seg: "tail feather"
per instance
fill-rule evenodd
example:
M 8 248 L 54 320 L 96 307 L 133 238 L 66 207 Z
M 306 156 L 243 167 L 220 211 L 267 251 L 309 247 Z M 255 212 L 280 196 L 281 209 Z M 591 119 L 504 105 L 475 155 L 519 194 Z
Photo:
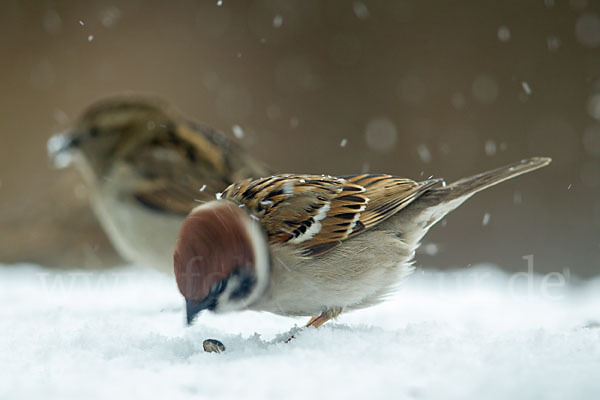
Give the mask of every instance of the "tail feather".
M 456 181 L 448 185 L 439 184 L 433 185 L 427 190 L 415 201 L 398 213 L 396 218 L 390 222 L 401 234 L 405 242 L 416 246 L 431 227 L 473 195 L 478 192 L 509 179 L 545 166 L 551 162 L 551 158 L 541 157 L 535 157 Z
M 521 161 L 469 177 L 461 179 L 445 186 L 432 188 L 429 192 L 436 192 L 440 201 L 450 201 L 460 198 L 468 198 L 476 193 L 502 182 L 520 175 L 530 172 L 548 165 L 552 159 L 548 157 L 536 157 L 525 159 Z

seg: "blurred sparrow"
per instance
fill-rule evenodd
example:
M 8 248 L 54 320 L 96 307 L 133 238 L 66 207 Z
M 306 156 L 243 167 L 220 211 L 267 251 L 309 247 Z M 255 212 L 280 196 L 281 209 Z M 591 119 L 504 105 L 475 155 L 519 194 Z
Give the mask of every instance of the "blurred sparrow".
M 248 309 L 290 316 L 314 316 L 307 325 L 317 327 L 346 310 L 360 309 L 379 303 L 391 292 L 401 279 L 411 273 L 414 254 L 422 238 L 433 225 L 476 193 L 506 180 L 548 165 L 551 158 L 531 158 L 514 164 L 460 180 L 448 185 L 440 178 L 421 182 L 385 175 L 358 175 L 342 177 L 299 175 L 277 175 L 256 180 L 247 179 L 229 186 L 222 194 L 220 199 L 196 207 L 185 220 L 174 252 L 174 267 L 177 284 L 186 301 L 188 324 L 203 308 L 217 312 Z
M 172 254 L 179 229 L 186 215 L 199 203 L 215 198 L 215 193 L 221 191 L 233 182 L 250 177 L 264 176 L 269 173 L 266 168 L 243 151 L 241 147 L 220 132 L 185 120 L 169 105 L 157 99 L 120 97 L 106 100 L 92 105 L 84 114 L 71 132 L 52 137 L 48 143 L 48 149 L 58 167 L 74 164 L 81 173 L 88 188 L 94 211 L 114 246 L 125 259 L 172 273 Z

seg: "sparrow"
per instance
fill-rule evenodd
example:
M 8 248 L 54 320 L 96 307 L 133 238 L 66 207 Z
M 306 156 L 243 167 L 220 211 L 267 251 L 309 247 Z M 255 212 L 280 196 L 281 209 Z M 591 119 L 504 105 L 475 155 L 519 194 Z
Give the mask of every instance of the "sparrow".
M 432 179 L 420 182 L 384 174 L 367 174 L 337 177 L 306 175 L 275 175 L 255 180 L 247 179 L 231 185 L 215 200 L 195 207 L 183 223 L 173 256 L 176 282 L 185 299 L 188 325 L 201 310 L 220 312 L 249 309 L 289 316 L 312 316 L 307 325 L 317 327 L 344 311 L 360 309 L 380 303 L 395 289 L 400 281 L 414 270 L 413 259 L 422 238 L 433 225 L 476 193 L 509 179 L 545 166 L 551 162 L 550 158 L 536 157 L 446 184 L 443 179 Z
M 53 136 L 48 142 L 48 150 L 57 167 L 74 166 L 80 172 L 87 189 L 94 212 L 113 245 L 125 260 L 158 269 L 173 274 L 172 256 L 178 233 L 186 215 L 198 204 L 215 198 L 215 194 L 234 182 L 247 178 L 264 176 L 271 173 L 266 167 L 246 153 L 239 144 L 222 133 L 207 126 L 185 120 L 170 104 L 156 98 L 144 97 L 117 96 L 95 103 L 86 110 L 70 132 Z

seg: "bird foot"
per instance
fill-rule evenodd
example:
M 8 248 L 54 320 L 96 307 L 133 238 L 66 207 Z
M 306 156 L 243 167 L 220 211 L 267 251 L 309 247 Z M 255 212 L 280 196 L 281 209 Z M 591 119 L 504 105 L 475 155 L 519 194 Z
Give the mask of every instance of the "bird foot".
M 316 328 L 320 327 L 320 326 L 331 319 L 335 319 L 340 315 L 342 311 L 342 307 L 332 307 L 323 312 L 321 315 L 311 318 L 310 321 L 306 324 L 306 328 L 312 326 Z
M 312 327 L 317 328 L 319 327 L 331 319 L 335 319 L 340 315 L 342 311 L 342 307 L 333 307 L 328 309 L 318 316 L 312 317 L 309 322 L 305 325 L 305 329 L 312 326 Z M 284 343 L 288 343 L 295 338 L 295 335 L 291 335 Z

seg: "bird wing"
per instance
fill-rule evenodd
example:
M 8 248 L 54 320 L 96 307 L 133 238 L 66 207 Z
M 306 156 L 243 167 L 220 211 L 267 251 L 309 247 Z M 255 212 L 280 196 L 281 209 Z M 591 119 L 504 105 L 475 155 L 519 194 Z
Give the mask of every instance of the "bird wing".
M 256 180 L 248 179 L 230 186 L 224 191 L 222 197 L 236 202 L 248 208 L 253 215 L 260 220 L 267 234 L 270 243 L 283 243 L 299 248 L 305 256 L 312 256 L 324 253 L 344 241 L 379 224 L 402 209 L 430 187 L 442 180 L 434 180 L 418 183 L 413 180 L 386 175 L 365 175 L 339 177 L 303 175 L 277 175 Z
M 183 182 L 178 182 L 173 180 L 161 178 L 145 182 L 138 184 L 133 194 L 133 198 L 143 206 L 155 212 L 176 215 L 185 216 L 195 207 L 202 203 L 215 199 L 215 194 L 225 186 L 225 182 L 218 184 L 206 183 L 209 181 L 202 179 L 193 179 L 194 183 L 189 185 Z
M 215 199 L 215 193 L 222 191 L 233 182 L 252 176 L 262 176 L 266 174 L 267 169 L 248 155 L 244 151 L 237 143 L 220 132 L 203 125 L 182 122 L 175 125 L 174 131 L 156 139 L 147 147 L 134 154 L 136 165 L 144 177 L 134 190 L 134 197 L 140 204 L 154 211 L 185 216 L 200 203 Z

